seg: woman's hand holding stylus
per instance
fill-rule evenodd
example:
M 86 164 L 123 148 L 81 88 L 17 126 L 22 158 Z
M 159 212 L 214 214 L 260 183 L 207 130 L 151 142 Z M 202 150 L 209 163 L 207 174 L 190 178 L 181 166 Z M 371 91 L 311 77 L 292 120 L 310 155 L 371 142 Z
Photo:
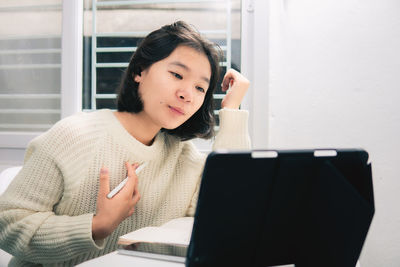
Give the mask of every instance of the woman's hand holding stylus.
M 93 239 L 96 240 L 103 239 L 112 233 L 113 230 L 125 219 L 133 214 L 136 204 L 140 198 L 140 194 L 138 190 L 138 178 L 135 171 L 139 164 L 134 164 L 132 165 L 126 162 L 126 167 L 128 171 L 128 179 L 126 185 L 122 188 L 120 192 L 110 199 L 106 195 L 110 192 L 109 175 L 107 168 L 103 167 L 100 173 L 100 186 L 97 201 L 96 214 L 93 218 L 92 223 L 92 231 Z
M 231 69 L 226 72 L 221 86 L 223 92 L 227 91 L 225 96 L 221 103 L 221 107 L 223 108 L 238 109 L 249 87 L 250 83 L 248 79 L 234 69 Z

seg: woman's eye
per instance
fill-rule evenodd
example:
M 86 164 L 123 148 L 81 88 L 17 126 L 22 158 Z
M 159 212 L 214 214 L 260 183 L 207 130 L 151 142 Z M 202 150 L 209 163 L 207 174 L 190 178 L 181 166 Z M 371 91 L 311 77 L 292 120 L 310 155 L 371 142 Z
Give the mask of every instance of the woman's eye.
M 171 72 L 172 75 L 179 79 L 182 79 L 183 78 L 180 74 L 173 72 Z
M 199 91 L 204 93 L 205 92 L 204 88 L 203 88 L 199 86 L 198 86 L 195 88 Z

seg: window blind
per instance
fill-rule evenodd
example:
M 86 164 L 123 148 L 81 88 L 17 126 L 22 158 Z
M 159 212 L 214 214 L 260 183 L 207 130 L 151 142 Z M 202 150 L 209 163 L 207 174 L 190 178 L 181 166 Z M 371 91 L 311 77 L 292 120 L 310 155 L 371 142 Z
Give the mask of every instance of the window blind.
M 0 132 L 38 132 L 46 130 L 60 119 L 61 55 L 61 22 L 62 0 L 34 0 L 29 1 L 0 1 L 0 24 L 8 27 L 0 27 Z

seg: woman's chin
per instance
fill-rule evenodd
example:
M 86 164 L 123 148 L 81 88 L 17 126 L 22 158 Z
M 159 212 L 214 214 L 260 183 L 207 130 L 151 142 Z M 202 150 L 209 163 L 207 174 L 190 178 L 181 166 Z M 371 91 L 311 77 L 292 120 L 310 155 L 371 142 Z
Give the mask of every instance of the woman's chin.
M 172 123 L 168 123 L 170 124 L 165 124 L 162 128 L 166 129 L 167 130 L 173 130 L 177 128 L 183 124 Z

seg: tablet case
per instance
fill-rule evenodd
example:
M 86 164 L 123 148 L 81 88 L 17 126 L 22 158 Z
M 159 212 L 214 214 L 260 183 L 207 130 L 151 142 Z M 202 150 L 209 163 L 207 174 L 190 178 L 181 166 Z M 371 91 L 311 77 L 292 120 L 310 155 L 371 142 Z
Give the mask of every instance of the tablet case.
M 368 162 L 368 153 L 363 150 L 350 149 L 346 150 L 335 150 L 335 156 L 316 157 L 313 150 L 273 151 L 276 157 L 253 155 L 267 155 L 272 151 L 214 152 L 208 156 L 203 174 L 195 217 L 193 230 L 186 261 L 186 266 L 270 266 L 284 264 L 294 264 L 301 267 L 308 266 L 354 267 L 358 259 L 374 213 L 374 205 L 371 166 Z

